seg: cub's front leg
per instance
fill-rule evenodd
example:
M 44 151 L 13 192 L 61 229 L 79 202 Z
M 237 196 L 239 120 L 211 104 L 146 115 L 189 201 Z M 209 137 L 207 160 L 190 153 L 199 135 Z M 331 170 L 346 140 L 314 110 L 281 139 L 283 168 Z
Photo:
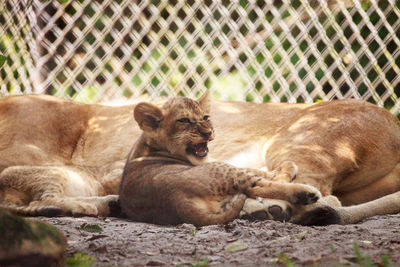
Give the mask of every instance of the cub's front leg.
M 253 176 L 248 178 L 252 181 L 252 185 L 245 190 L 245 194 L 252 198 L 260 197 L 272 199 L 278 199 L 285 200 L 295 205 L 306 205 L 314 203 L 320 198 L 322 197 L 320 192 L 314 187 L 308 185 L 291 183 L 282 182 L 270 181 Z

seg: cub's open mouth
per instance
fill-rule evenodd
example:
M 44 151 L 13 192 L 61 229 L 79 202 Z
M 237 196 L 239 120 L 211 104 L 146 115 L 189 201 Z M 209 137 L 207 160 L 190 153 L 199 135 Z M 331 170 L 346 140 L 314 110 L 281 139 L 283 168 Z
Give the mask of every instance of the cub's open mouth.
M 196 144 L 190 143 L 187 145 L 186 152 L 200 158 L 206 157 L 209 151 L 207 146 L 207 142 L 203 142 Z

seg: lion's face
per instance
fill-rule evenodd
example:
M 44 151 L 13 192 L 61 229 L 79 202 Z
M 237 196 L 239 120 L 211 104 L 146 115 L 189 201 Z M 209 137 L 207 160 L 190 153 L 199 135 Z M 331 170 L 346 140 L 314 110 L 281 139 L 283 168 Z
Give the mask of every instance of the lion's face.
M 197 101 L 187 98 L 174 98 L 166 102 L 161 109 L 153 105 L 146 103 L 140 103 L 135 109 L 135 118 L 141 128 L 153 141 L 161 150 L 165 150 L 174 155 L 187 160 L 195 165 L 201 164 L 207 160 L 208 152 L 208 142 L 214 138 L 214 131 L 209 118 L 209 100 L 207 94 Z

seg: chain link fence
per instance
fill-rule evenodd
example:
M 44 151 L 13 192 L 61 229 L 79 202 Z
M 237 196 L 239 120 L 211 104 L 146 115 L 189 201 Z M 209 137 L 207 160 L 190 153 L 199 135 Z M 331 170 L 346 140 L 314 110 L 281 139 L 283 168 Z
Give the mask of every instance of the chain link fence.
M 0 53 L 7 57 L 6 63 L 0 71 L 0 93 L 4 95 L 34 93 L 45 93 L 86 102 L 97 102 L 123 98 L 145 97 L 151 100 L 168 95 L 183 95 L 195 97 L 207 90 L 212 90 L 214 98 L 262 102 L 313 102 L 321 100 L 348 98 L 361 98 L 385 107 L 397 114 L 400 108 L 400 1 L 306 0 L 240 0 L 232 1 L 192 0 L 188 1 L 96 0 L 57 1 L 21 0 L 2 0 L 0 4 Z

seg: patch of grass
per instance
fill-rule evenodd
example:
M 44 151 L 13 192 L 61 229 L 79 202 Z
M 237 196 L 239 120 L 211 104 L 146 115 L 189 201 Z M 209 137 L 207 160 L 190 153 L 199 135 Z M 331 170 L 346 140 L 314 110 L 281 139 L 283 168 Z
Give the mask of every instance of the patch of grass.
M 380 262 L 376 263 L 369 257 L 371 256 L 366 255 L 361 252 L 357 243 L 354 243 L 353 248 L 354 249 L 355 259 L 352 257 L 351 261 L 346 261 L 349 262 L 345 264 L 338 262 L 329 262 L 331 263 L 335 263 L 334 267 L 335 266 L 342 267 L 349 265 L 359 267 L 393 267 L 397 265 L 390 261 L 390 255 L 383 255 Z M 273 260 L 274 266 L 281 266 L 282 264 L 287 267 L 291 267 L 295 266 L 292 260 L 286 254 L 282 252 L 278 257 Z M 331 251 L 332 252 L 336 251 L 333 245 L 330 245 Z M 323 266 L 321 261 L 320 263 L 316 262 L 316 265 L 312 266 Z
M 389 257 L 388 255 L 383 255 L 381 258 L 381 262 L 376 264 L 374 263 L 368 255 L 363 255 L 360 250 L 357 244 L 358 243 L 354 243 L 353 248 L 354 248 L 354 252 L 356 257 L 358 266 L 367 267 L 390 267 L 394 266 L 394 264 L 390 262 Z
M 195 236 L 196 232 L 196 230 L 197 229 L 193 228 L 191 230 L 191 235 L 194 236 Z
M 278 262 L 285 264 L 288 267 L 294 267 L 293 262 L 285 253 L 281 253 L 278 257 Z
M 75 253 L 73 256 L 66 259 L 66 267 L 91 267 L 94 263 L 96 260 L 97 259 L 89 255 L 82 253 Z
M 191 266 L 196 267 L 208 267 L 209 263 L 209 261 L 207 257 L 206 257 L 202 260 L 198 260 L 191 264 Z
M 80 226 L 81 231 L 82 230 L 84 230 L 88 232 L 95 233 L 103 232 L 103 230 L 99 225 L 93 224 L 87 224 L 85 223 Z

